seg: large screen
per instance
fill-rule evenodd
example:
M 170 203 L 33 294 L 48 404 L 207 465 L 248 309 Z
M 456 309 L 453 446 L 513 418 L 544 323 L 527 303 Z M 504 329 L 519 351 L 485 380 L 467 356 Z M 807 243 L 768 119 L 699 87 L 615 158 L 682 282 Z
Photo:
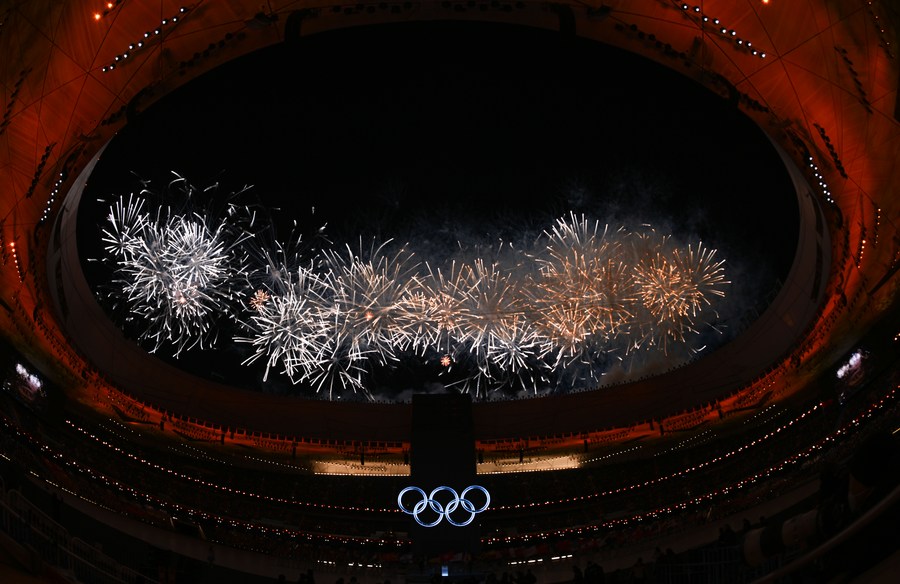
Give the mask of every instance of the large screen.
M 412 396 L 411 484 L 397 500 L 410 516 L 410 534 L 414 553 L 434 556 L 476 552 L 478 547 L 480 519 L 490 503 L 489 493 L 476 483 L 476 458 L 470 395 L 463 394 L 422 394 Z

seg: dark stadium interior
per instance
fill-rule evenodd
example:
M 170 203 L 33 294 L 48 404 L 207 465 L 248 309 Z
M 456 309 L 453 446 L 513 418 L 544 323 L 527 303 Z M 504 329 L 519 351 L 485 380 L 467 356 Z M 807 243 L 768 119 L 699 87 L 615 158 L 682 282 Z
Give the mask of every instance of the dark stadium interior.
M 0 404 L 0 580 L 19 582 L 819 582 L 883 582 L 900 564 L 900 442 L 898 436 L 900 237 L 897 227 L 900 142 L 897 45 L 900 14 L 888 0 L 682 2 L 618 0 L 601 4 L 455 1 L 358 3 L 112 1 L 108 3 L 23 0 L 0 7 L 0 249 Z M 703 241 L 726 260 L 727 296 L 681 356 L 653 354 L 620 369 L 580 369 L 536 396 L 515 386 L 484 393 L 451 381 L 443 356 L 465 378 L 459 352 L 422 351 L 364 377 L 376 390 L 323 392 L 258 365 L 245 367 L 249 349 L 228 339 L 240 326 L 216 321 L 217 347 L 171 357 L 171 345 L 153 352 L 145 332 L 155 327 L 124 301 L 101 240 L 112 202 L 144 187 L 162 188 L 175 171 L 219 198 L 251 208 L 279 234 L 301 232 L 311 248 L 390 240 L 406 243 L 423 265 L 490 255 L 497 244 L 538 251 L 555 219 L 581 213 L 600 224 L 653 225 L 679 241 Z M 604 367 L 614 350 L 589 365 Z

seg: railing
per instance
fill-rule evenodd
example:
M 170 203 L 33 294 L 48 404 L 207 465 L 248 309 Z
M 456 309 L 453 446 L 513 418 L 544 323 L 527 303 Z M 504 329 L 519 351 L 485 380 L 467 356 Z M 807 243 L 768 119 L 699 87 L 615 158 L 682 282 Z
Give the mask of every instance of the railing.
M 6 501 L 10 509 L 20 517 L 25 520 L 32 531 L 48 540 L 53 541 L 64 547 L 69 547 L 71 543 L 71 538 L 67 530 L 22 496 L 18 491 L 12 490 L 7 494 Z
M 7 497 L 0 498 L 0 529 L 25 548 L 33 551 L 42 562 L 79 581 L 95 584 L 156 584 L 155 580 L 118 563 L 95 548 L 76 538 L 71 537 L 66 529 L 54 521 L 16 491 L 10 491 Z M 6 494 L 4 489 L 0 494 Z
M 798 573 L 834 549 L 850 541 L 857 536 L 874 521 L 890 510 L 895 505 L 900 504 L 900 486 L 896 486 L 892 492 L 860 516 L 844 529 L 814 549 L 783 566 L 754 581 L 754 584 L 768 584 L 782 581 L 790 575 Z

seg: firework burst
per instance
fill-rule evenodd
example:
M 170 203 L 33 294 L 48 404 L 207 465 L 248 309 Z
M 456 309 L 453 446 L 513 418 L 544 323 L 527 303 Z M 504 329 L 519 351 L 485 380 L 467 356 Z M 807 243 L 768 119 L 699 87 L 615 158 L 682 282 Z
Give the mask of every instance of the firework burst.
M 267 302 L 259 306 L 243 324 L 251 336 L 235 338 L 235 341 L 251 344 L 255 352 L 242 363 L 247 365 L 264 358 L 265 362 L 263 379 L 267 380 L 271 368 L 279 369 L 294 383 L 309 379 L 313 376 L 325 361 L 328 348 L 322 322 L 322 297 L 324 286 L 310 268 L 299 268 L 284 280 L 286 288 L 283 294 L 271 296 Z
M 271 297 L 270 294 L 263 290 L 257 290 L 248 302 L 249 306 L 258 312 L 262 312 L 267 304 Z
M 510 385 L 511 380 L 521 377 L 529 367 L 544 368 L 537 365 L 550 350 L 549 343 L 539 335 L 532 319 L 527 317 L 528 307 L 522 291 L 525 282 L 517 280 L 517 271 L 502 268 L 498 263 L 488 264 L 480 257 L 460 271 L 459 280 L 452 288 L 459 292 L 461 303 L 456 322 L 456 341 L 459 352 L 466 352 L 475 365 L 475 373 L 461 383 L 463 388 L 479 394 Z
M 323 251 L 324 280 L 328 288 L 333 323 L 330 327 L 342 341 L 338 346 L 343 348 L 350 360 L 359 360 L 363 354 L 375 355 L 383 362 L 396 361 L 398 352 L 407 351 L 415 339 L 410 324 L 413 317 L 406 309 L 405 300 L 410 294 L 416 267 L 412 255 L 404 247 L 391 256 L 385 253 L 389 241 L 377 247 L 373 244 L 367 253 L 354 254 L 348 245 L 345 255 L 329 250 Z
M 430 264 L 426 264 L 426 273 L 416 278 L 410 291 L 404 302 L 404 306 L 410 317 L 412 333 L 412 350 L 419 354 L 423 354 L 429 350 L 442 354 L 454 355 L 458 349 L 458 340 L 460 336 L 460 320 L 467 317 L 465 272 L 469 269 L 464 265 L 453 260 L 447 270 L 433 269 Z
M 164 344 L 173 344 L 176 355 L 195 345 L 203 346 L 215 339 L 217 318 L 235 315 L 245 332 L 233 340 L 250 345 L 252 353 L 243 364 L 264 363 L 263 381 L 273 370 L 330 398 L 347 390 L 372 399 L 370 383 L 374 370 L 389 369 L 410 358 L 435 364 L 457 389 L 483 396 L 499 390 L 538 392 L 555 387 L 567 389 L 600 379 L 612 357 L 621 361 L 637 351 L 678 351 L 714 317 L 726 285 L 724 262 L 701 243 L 681 245 L 647 226 L 637 230 L 615 229 L 573 213 L 563 217 L 522 250 L 503 244 L 495 258 L 450 259 L 445 265 L 419 264 L 408 247 L 373 243 L 367 248 L 335 250 L 319 231 L 310 238 L 322 247 L 306 244 L 293 232 L 285 245 L 275 237 L 268 220 L 252 207 L 229 204 L 224 214 L 184 205 L 178 213 L 161 204 L 153 216 L 145 210 L 148 197 L 143 193 L 112 204 L 101 238 L 115 270 L 116 295 L 143 324 L 140 338 L 156 350 Z M 198 193 L 179 176 L 172 183 L 186 200 Z
M 174 212 L 168 207 L 158 207 L 155 217 L 143 211 L 146 189 L 141 197 L 131 196 L 126 200 L 122 198 L 111 207 L 108 217 L 109 227 L 103 231 L 102 242 L 114 269 L 115 300 L 123 300 L 130 313 L 148 326 L 142 326 L 137 340 L 149 344 L 151 352 L 167 344 L 172 346 L 175 356 L 194 346 L 206 346 L 215 341 L 218 320 L 223 316 L 223 308 L 231 307 L 236 294 L 242 285 L 244 254 L 239 250 L 244 237 L 234 233 L 227 221 L 192 211 Z M 181 190 L 187 207 L 193 190 L 186 187 Z M 229 310 L 224 310 L 226 317 L 234 314 Z M 181 180 L 175 180 L 170 186 L 181 184 Z
M 621 229 L 611 234 L 607 225 L 601 228 L 599 223 L 571 213 L 568 218 L 560 218 L 550 231 L 544 233 L 534 261 L 541 267 L 531 289 L 531 301 L 540 332 L 554 349 L 555 359 L 554 367 L 568 366 L 575 362 L 589 363 L 600 345 L 609 345 L 630 321 L 633 312 L 628 307 L 633 302 L 632 281 L 622 257 Z
M 687 335 L 697 333 L 706 316 L 706 309 L 712 306 L 712 300 L 724 297 L 723 286 L 729 284 L 724 275 L 724 261 L 715 261 L 715 250 L 708 250 L 701 243 L 680 247 L 673 245 L 670 237 L 651 232 L 636 236 L 636 257 L 632 267 L 639 301 L 637 311 L 640 316 L 633 329 L 631 348 L 656 347 L 667 353 L 673 344 L 681 345 L 685 343 Z

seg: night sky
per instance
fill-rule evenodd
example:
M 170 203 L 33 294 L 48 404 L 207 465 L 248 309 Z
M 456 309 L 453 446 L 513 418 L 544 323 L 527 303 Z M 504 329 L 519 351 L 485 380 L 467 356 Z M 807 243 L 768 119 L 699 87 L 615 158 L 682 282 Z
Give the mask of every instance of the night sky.
M 634 55 L 590 41 L 565 39 L 553 32 L 502 25 L 450 23 L 417 23 L 356 28 L 314 35 L 287 46 L 276 46 L 233 62 L 187 84 L 137 116 L 114 139 L 91 178 L 78 220 L 82 257 L 99 257 L 98 228 L 110 206 L 92 203 L 99 198 L 110 201 L 139 189 L 137 176 L 163 186 L 176 171 L 200 187 L 218 182 L 223 193 L 254 185 L 244 196 L 271 210 L 283 235 L 295 219 L 309 233 L 327 222 L 326 235 L 335 244 L 369 239 L 407 241 L 419 257 L 439 261 L 459 247 L 531 240 L 570 210 L 615 226 L 649 223 L 684 240 L 701 240 L 725 258 L 735 303 L 722 315 L 737 321 L 744 309 L 769 293 L 789 270 L 796 241 L 798 214 L 791 184 L 779 158 L 762 132 L 727 102 L 684 77 Z M 232 371 L 233 349 L 223 348 L 201 357 L 179 360 L 182 366 L 259 387 L 258 372 Z M 87 274 L 97 287 L 106 276 L 99 263 L 85 263 Z M 262 389 L 281 392 L 288 385 L 284 379 Z

